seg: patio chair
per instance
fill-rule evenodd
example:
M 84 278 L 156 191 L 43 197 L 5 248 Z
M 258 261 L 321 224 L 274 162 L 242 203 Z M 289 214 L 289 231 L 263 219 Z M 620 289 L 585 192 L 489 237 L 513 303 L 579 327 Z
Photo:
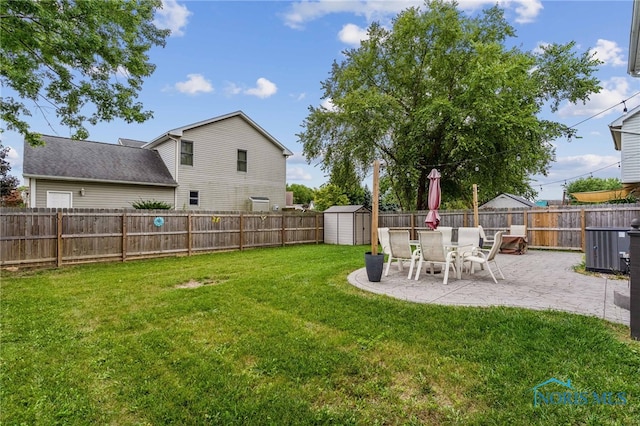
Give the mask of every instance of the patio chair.
M 527 235 L 526 225 L 511 225 L 510 228 L 509 235 L 512 236 L 519 236 L 526 237 Z
M 465 254 L 462 259 L 463 263 L 469 262 L 469 269 L 472 274 L 474 271 L 474 264 L 476 263 L 482 266 L 486 265 L 486 268 L 497 285 L 497 280 L 490 264 L 492 261 L 503 280 L 504 276 L 495 259 L 502 243 L 503 231 L 498 231 L 494 236 L 492 247 L 488 250 L 478 250 L 475 254 L 471 253 Z
M 413 271 L 414 257 L 418 254 L 413 252 L 410 243 L 410 237 L 409 230 L 397 230 L 391 229 L 388 231 L 389 237 L 389 250 L 388 259 L 385 276 L 388 276 L 389 271 L 392 261 L 395 260 L 398 265 L 399 271 L 403 271 L 403 261 L 410 261 L 411 265 L 408 277 L 410 277 Z
M 454 260 L 456 255 L 455 251 L 449 251 L 444 248 L 442 233 L 438 231 L 418 231 L 418 236 L 420 243 L 420 249 L 417 253 L 419 259 L 415 276 L 415 280 L 419 280 L 419 274 L 425 261 L 430 267 L 431 274 L 434 274 L 434 265 L 438 264 L 442 266 L 443 274 L 443 284 L 447 284 L 448 280 L 449 269 L 452 269 L 456 274 L 455 264 Z
M 442 233 L 443 243 L 443 245 L 447 246 L 451 245 L 453 228 L 451 227 L 442 226 L 438 226 L 436 230 Z
M 389 231 L 389 227 L 381 227 L 379 228 L 378 229 L 378 239 L 381 247 L 384 254 L 389 255 L 390 253 Z
M 463 254 L 475 254 L 481 249 L 480 242 L 480 227 L 459 227 L 458 230 L 458 246 L 471 246 L 471 248 Z

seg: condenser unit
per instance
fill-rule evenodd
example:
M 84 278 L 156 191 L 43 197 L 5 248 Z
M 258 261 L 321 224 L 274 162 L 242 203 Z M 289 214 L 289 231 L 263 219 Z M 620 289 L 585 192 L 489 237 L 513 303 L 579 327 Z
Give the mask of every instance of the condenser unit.
M 628 266 L 630 239 L 628 232 L 631 228 L 606 228 L 586 227 L 586 259 L 585 266 L 587 270 L 592 271 L 613 273 L 617 272 L 628 273 Z

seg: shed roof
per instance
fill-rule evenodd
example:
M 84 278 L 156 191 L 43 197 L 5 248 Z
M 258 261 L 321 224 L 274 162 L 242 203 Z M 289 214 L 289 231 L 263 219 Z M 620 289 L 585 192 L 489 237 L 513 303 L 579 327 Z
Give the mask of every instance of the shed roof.
M 348 205 L 346 206 L 333 206 L 325 210 L 324 213 L 353 213 L 361 211 L 370 212 L 370 210 L 362 205 Z
M 522 205 L 522 207 L 534 207 L 536 204 L 520 196 L 512 194 L 506 193 L 502 193 L 486 203 L 479 208 L 491 207 L 487 206 L 494 201 L 502 198 L 506 198 L 514 201 Z
M 34 147 L 25 142 L 24 149 L 24 155 L 23 176 L 33 178 L 44 178 L 60 180 L 72 180 L 95 181 L 164 186 L 177 186 L 177 182 L 173 178 L 157 151 L 112 144 L 88 141 L 80 141 L 54 136 L 42 135 L 45 145 Z

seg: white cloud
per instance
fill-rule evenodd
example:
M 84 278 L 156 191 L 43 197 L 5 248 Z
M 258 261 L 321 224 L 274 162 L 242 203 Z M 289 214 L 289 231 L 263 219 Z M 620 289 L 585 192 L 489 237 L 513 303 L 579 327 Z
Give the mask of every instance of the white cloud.
M 303 92 L 298 94 L 294 93 L 290 94 L 290 97 L 294 99 L 296 101 L 301 101 L 305 99 L 306 98 L 306 94 L 307 93 Z
M 262 98 L 267 98 L 273 95 L 277 92 L 277 86 L 272 82 L 265 78 L 260 77 L 256 82 L 256 87 L 244 90 L 244 94 L 255 96 Z
M 154 22 L 157 27 L 171 30 L 171 36 L 180 36 L 184 35 L 184 28 L 187 24 L 189 16 L 192 14 L 185 5 L 178 4 L 176 0 L 162 0 L 162 8 L 157 10 Z
M 338 35 L 340 41 L 346 44 L 354 46 L 359 46 L 361 41 L 366 40 L 369 38 L 367 31 L 367 29 L 358 26 L 354 24 L 346 24 L 340 31 Z
M 585 105 L 580 104 L 566 104 L 558 110 L 559 116 L 564 118 L 575 116 L 590 116 L 598 114 L 598 118 L 604 117 L 612 114 L 621 115 L 623 110 L 622 100 L 627 99 L 629 95 L 629 80 L 624 77 L 614 77 L 609 80 L 601 82 L 602 88 L 599 93 L 591 95 L 589 100 Z M 628 103 L 627 107 L 631 109 L 632 105 Z M 619 108 L 614 107 L 619 104 Z
M 340 1 L 330 0 L 308 1 L 293 2 L 288 11 L 283 17 L 286 25 L 292 28 L 301 29 L 306 23 L 330 14 L 339 13 L 351 13 L 357 16 L 364 16 L 368 23 L 377 20 L 383 21 L 410 7 L 424 7 L 424 0 L 405 0 L 385 1 L 373 0 L 351 1 Z M 543 7 L 540 0 L 503 0 L 498 2 L 505 9 L 514 8 L 516 15 L 516 22 L 521 23 L 532 22 L 538 15 Z M 469 12 L 473 12 L 481 8 L 493 6 L 497 0 L 459 0 L 459 9 Z
M 595 58 L 601 60 L 605 65 L 620 66 L 626 66 L 626 62 L 623 56 L 623 50 L 616 42 L 602 39 L 598 39 L 596 46 L 590 50 L 590 54 L 595 54 Z
M 233 96 L 238 94 L 242 92 L 242 89 L 234 83 L 232 82 L 226 82 L 225 84 L 224 91 L 225 95 L 229 96 Z
M 520 24 L 530 23 L 534 21 L 535 19 L 540 13 L 543 8 L 542 3 L 538 0 L 524 0 L 520 1 L 515 1 L 514 3 L 519 5 L 515 7 L 517 17 L 515 21 Z M 506 1 L 503 7 L 508 7 L 510 2 Z
M 303 167 L 295 166 L 293 167 L 287 167 L 286 176 L 286 181 L 310 181 L 313 179 L 310 173 L 308 173 Z
M 183 82 L 179 82 L 175 84 L 175 87 L 179 92 L 191 95 L 195 95 L 201 93 L 206 93 L 213 92 L 214 89 L 210 82 L 204 78 L 201 74 L 187 74 L 188 80 Z
M 321 102 L 321 107 L 322 107 L 329 111 L 336 111 L 336 107 L 333 103 L 331 99 L 326 99 Z

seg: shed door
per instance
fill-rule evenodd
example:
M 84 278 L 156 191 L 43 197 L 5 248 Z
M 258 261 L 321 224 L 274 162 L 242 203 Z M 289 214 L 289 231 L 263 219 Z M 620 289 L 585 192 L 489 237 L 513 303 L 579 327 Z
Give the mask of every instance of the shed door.
M 47 208 L 72 208 L 72 192 L 52 191 L 47 191 Z

